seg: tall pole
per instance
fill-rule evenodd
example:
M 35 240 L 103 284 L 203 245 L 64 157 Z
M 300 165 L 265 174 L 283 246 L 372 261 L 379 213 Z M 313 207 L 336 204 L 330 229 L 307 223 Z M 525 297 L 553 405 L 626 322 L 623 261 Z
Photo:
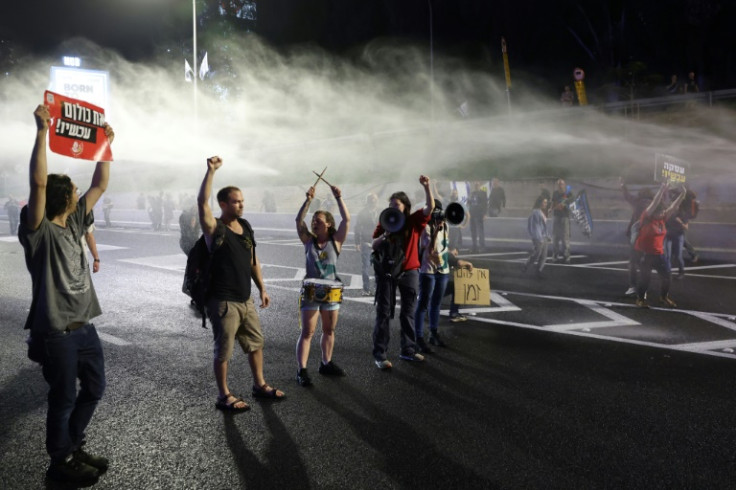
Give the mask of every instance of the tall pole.
M 510 99 L 511 81 L 509 63 L 508 58 L 506 41 L 504 37 L 501 38 L 502 54 L 506 85 L 507 102 L 508 106 L 509 116 L 511 113 L 511 97 Z
M 196 4 L 196 0 L 192 0 L 193 22 L 193 82 L 193 95 L 194 109 L 195 121 L 196 121 L 198 112 L 197 105 L 197 79 L 198 75 L 197 54 L 197 27 Z
M 431 117 L 431 121 L 434 122 L 434 78 L 433 55 L 433 17 L 432 4 L 431 0 L 428 0 L 429 14 L 429 23 L 430 45 L 430 97 Z

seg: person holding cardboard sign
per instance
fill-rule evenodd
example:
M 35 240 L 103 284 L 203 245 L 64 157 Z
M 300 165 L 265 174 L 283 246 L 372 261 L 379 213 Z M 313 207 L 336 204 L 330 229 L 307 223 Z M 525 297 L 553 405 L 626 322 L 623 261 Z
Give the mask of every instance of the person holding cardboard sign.
M 96 165 L 89 189 L 81 195 L 69 176 L 47 173 L 46 141 L 51 123 L 51 115 L 47 105 L 39 105 L 34 112 L 37 130 L 30 162 L 30 193 L 27 206 L 23 207 L 18 235 L 24 249 L 27 267 L 32 277 L 33 286 L 31 308 L 25 327 L 30 330 L 28 357 L 41 364 L 44 378 L 49 385 L 46 436 L 46 448 L 51 460 L 47 473 L 49 479 L 79 486 L 93 485 L 108 467 L 108 459 L 87 453 L 83 448 L 86 441 L 85 431 L 105 390 L 106 385 L 103 349 L 95 327 L 90 321 L 102 313 L 91 278 L 90 270 L 81 241 L 85 231 L 85 220 L 109 185 L 110 161 L 99 161 Z M 112 128 L 105 123 L 103 132 L 109 144 L 115 139 Z

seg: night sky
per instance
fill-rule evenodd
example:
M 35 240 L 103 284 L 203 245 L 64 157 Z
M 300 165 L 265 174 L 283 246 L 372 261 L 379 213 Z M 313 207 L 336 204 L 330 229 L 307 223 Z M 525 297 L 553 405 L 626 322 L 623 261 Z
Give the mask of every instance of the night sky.
M 736 39 L 733 26 L 736 20 L 736 0 L 674 0 L 663 3 L 659 0 L 574 0 L 551 1 L 511 0 L 431 0 L 435 49 L 437 53 L 456 56 L 476 64 L 499 62 L 501 35 L 508 40 L 510 57 L 515 68 L 530 72 L 541 78 L 565 78 L 575 66 L 585 67 L 587 73 L 611 77 L 611 72 L 634 62 L 644 63 L 649 71 L 665 75 L 696 70 L 705 88 L 732 88 L 736 83 Z M 21 2 L 3 2 L 0 12 L 0 39 L 12 41 L 16 52 L 49 53 L 63 40 L 76 36 L 85 37 L 103 46 L 115 49 L 132 61 L 143 61 L 153 56 L 163 46 L 185 46 L 191 39 L 191 2 L 187 0 L 72 0 L 25 0 Z M 234 22 L 235 29 L 250 28 L 273 44 L 283 46 L 310 43 L 340 54 L 347 54 L 374 39 L 381 38 L 416 44 L 429 44 L 429 0 L 262 0 L 257 2 L 258 17 L 256 23 Z M 222 25 L 212 14 L 220 0 L 202 0 L 198 2 L 201 36 Z

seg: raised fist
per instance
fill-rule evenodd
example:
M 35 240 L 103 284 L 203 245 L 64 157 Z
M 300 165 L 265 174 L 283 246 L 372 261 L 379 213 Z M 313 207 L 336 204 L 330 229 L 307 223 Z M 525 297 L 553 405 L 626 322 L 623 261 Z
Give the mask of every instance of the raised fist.
M 222 166 L 223 162 L 223 160 L 218 156 L 214 156 L 207 159 L 207 163 L 208 167 L 214 170 L 216 170 Z
M 48 107 L 44 105 L 39 105 L 34 112 L 34 116 L 36 121 L 37 129 L 40 130 L 48 129 L 50 121 L 50 113 Z

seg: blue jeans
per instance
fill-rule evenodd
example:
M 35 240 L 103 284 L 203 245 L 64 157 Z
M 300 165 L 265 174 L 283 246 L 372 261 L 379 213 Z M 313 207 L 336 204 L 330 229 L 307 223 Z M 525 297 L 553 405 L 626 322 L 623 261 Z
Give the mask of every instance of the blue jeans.
M 660 277 L 660 294 L 661 298 L 667 297 L 670 288 L 671 276 L 671 271 L 670 266 L 664 255 L 655 254 L 643 254 L 641 261 L 639 277 L 639 281 L 637 289 L 638 298 L 643 301 L 651 280 L 651 270 L 654 268 L 658 273 Z
M 440 307 L 449 279 L 449 274 L 440 274 L 420 273 L 419 278 L 419 297 L 417 303 L 415 314 L 415 332 L 417 338 L 422 338 L 424 333 L 424 317 L 429 307 L 429 327 L 431 331 L 436 331 L 439 323 Z
M 401 354 L 413 355 L 416 351 L 414 324 L 414 316 L 416 303 L 419 275 L 417 270 L 405 271 L 398 281 L 398 287 L 400 294 L 400 326 Z M 392 315 L 392 305 L 396 289 L 391 278 L 376 277 L 376 317 L 373 334 L 373 355 L 376 360 L 385 360 L 390 338 L 389 326 Z
M 450 317 L 454 316 L 459 314 L 459 306 L 455 302 L 455 297 L 454 282 L 452 272 L 448 276 L 448 282 L 445 289 L 444 295 L 450 295 L 451 299 L 450 307 L 449 312 Z
M 89 323 L 73 331 L 55 332 L 45 336 L 44 343 L 43 375 L 49 386 L 48 401 L 46 447 L 53 462 L 60 462 L 84 443 L 85 431 L 102 396 L 106 386 L 103 350 L 97 333 L 93 324 Z M 77 394 L 77 379 L 80 379 L 80 389 Z
M 680 274 L 684 274 L 684 266 L 685 266 L 683 254 L 684 244 L 685 240 L 684 233 L 673 236 L 667 236 L 665 240 L 665 254 L 669 263 L 672 264 L 672 259 L 674 258 Z
M 566 216 L 554 216 L 553 227 L 553 256 L 556 260 L 560 254 L 565 260 L 570 259 L 570 241 L 571 237 L 570 222 L 570 218 Z

